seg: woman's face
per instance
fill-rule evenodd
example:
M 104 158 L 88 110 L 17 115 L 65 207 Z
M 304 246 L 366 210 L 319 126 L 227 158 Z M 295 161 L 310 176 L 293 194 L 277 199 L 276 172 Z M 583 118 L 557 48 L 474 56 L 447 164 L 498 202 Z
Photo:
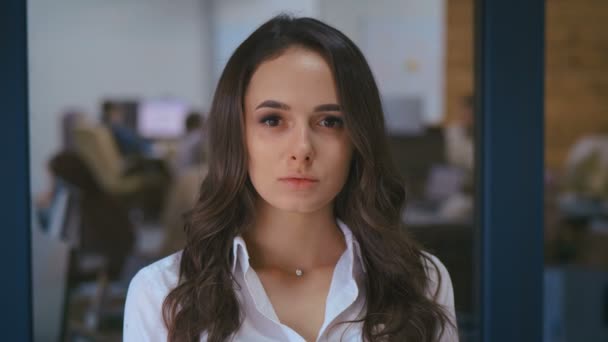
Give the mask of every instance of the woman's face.
M 352 145 L 344 124 L 344 117 L 340 107 L 332 71 L 325 60 L 320 54 L 301 47 L 292 47 L 277 57 L 263 62 L 255 71 L 246 90 L 244 107 L 246 132 L 246 142 L 249 159 L 248 171 L 252 183 L 264 203 L 281 210 L 292 212 L 309 213 L 328 208 L 342 188 L 347 178 L 352 155 Z

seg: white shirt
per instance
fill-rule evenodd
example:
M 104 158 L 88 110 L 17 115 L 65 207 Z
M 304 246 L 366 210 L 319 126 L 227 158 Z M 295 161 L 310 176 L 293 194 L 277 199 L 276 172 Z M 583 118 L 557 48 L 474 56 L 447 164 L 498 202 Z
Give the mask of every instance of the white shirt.
M 317 341 L 343 341 L 347 342 L 362 341 L 362 323 L 334 324 L 343 321 L 361 318 L 365 306 L 364 271 L 360 247 L 349 228 L 338 219 L 338 224 L 345 237 L 346 249 L 335 266 L 326 303 L 324 322 L 319 332 Z M 181 251 L 141 269 L 130 283 L 125 306 L 123 340 L 127 342 L 136 341 L 167 341 L 167 330 L 162 318 L 162 305 L 166 296 L 178 284 Z M 232 271 L 240 288 L 236 293 L 244 313 L 243 322 L 232 341 L 276 341 L 305 342 L 304 338 L 289 327 L 280 322 L 258 276 L 250 264 L 245 241 L 239 236 L 234 239 Z M 436 257 L 427 254 L 437 265 L 442 280 L 436 301 L 445 308 L 450 318 L 455 322 L 452 282 L 445 267 Z M 446 325 L 446 329 L 439 342 L 459 341 L 457 331 Z M 436 292 L 437 270 L 427 265 L 429 276 L 434 287 L 427 292 L 430 297 Z M 204 332 L 201 336 L 201 341 L 207 341 Z

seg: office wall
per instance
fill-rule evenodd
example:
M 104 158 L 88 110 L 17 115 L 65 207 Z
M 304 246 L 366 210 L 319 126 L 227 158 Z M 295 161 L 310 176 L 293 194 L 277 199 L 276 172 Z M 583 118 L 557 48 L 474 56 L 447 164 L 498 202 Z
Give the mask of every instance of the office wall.
M 320 0 L 258 0 L 254 1 L 242 0 L 214 0 L 212 5 L 214 14 L 212 19 L 214 36 L 213 43 L 213 70 L 214 80 L 218 79 L 229 57 L 240 43 L 259 26 L 264 22 L 274 16 L 280 13 L 287 13 L 292 15 L 301 16 L 318 17 L 320 9 Z
M 420 100 L 421 112 L 421 119 L 425 124 L 434 125 L 441 123 L 445 114 L 445 44 L 446 26 L 445 22 L 446 4 L 451 1 L 439 0 L 384 0 L 380 1 L 360 0 L 335 0 L 321 2 L 321 19 L 338 28 L 354 41 L 366 56 L 379 87 L 381 94 L 401 103 L 401 99 L 409 99 Z M 393 119 L 393 113 L 386 111 L 387 121 L 390 130 L 392 122 L 399 124 L 399 118 Z M 396 116 L 403 116 L 400 111 Z

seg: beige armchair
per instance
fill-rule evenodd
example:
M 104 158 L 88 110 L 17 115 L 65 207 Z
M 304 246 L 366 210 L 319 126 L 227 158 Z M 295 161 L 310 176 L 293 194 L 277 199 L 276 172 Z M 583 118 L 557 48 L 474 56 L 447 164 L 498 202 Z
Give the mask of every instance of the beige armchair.
M 104 192 L 116 197 L 129 207 L 135 207 L 143 210 L 145 216 L 158 217 L 163 209 L 167 190 L 170 182 L 170 176 L 166 164 L 163 160 L 151 159 L 141 159 L 134 163 L 123 158 L 120 153 L 117 145 L 110 131 L 107 127 L 100 125 L 94 126 L 84 125 L 74 129 L 74 138 L 76 145 L 76 151 L 90 169 L 97 182 Z
M 119 195 L 132 193 L 141 189 L 145 183 L 145 179 L 139 175 L 124 176 L 125 167 L 125 163 L 109 130 L 103 126 L 80 126 L 74 131 L 77 152 L 85 162 L 91 169 L 100 186 L 110 194 Z

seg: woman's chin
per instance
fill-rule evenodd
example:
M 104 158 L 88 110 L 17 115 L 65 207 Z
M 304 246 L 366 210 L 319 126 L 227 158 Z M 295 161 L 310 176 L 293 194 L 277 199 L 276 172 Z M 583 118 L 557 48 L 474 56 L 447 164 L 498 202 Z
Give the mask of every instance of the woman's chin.
M 285 199 L 281 201 L 277 201 L 273 203 L 269 203 L 272 207 L 280 211 L 296 214 L 309 214 L 314 213 L 320 211 L 325 208 L 327 204 L 323 201 L 304 199 L 295 199 L 291 198 L 289 199 Z

